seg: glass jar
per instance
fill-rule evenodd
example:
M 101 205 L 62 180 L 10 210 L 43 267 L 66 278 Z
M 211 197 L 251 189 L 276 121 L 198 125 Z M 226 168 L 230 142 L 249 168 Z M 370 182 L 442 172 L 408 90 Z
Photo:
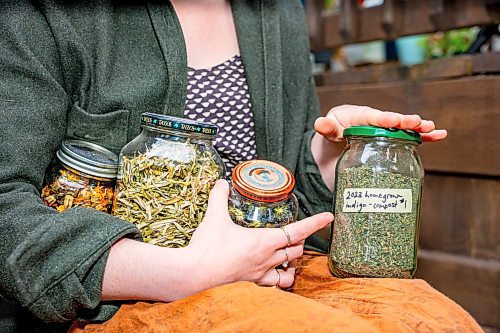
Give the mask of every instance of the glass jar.
M 135 224 L 140 231 L 145 242 L 165 247 L 182 247 L 188 244 L 194 231 L 202 220 L 207 208 L 209 193 L 216 181 L 225 174 L 225 166 L 211 143 L 218 130 L 215 125 L 174 117 L 145 112 L 141 116 L 142 133 L 122 148 L 119 157 L 119 165 L 113 210 L 114 215 Z
M 396 129 L 387 129 L 370 126 L 355 126 L 344 130 L 347 146 L 337 161 L 334 203 L 334 211 L 335 217 L 332 229 L 329 265 L 331 272 L 338 277 L 379 277 L 412 278 L 416 270 L 419 224 L 419 214 L 424 172 L 421 162 L 416 150 L 421 141 L 420 135 L 416 132 Z
M 263 160 L 250 160 L 239 164 L 233 169 L 232 176 L 232 180 L 228 206 L 230 216 L 235 223 L 244 227 L 265 228 L 281 227 L 296 221 L 298 213 L 298 204 L 297 199 L 292 192 L 295 182 L 292 173 L 282 166 L 274 162 Z
M 56 153 L 56 157 L 47 170 L 41 192 L 41 197 L 47 205 L 61 211 L 74 207 L 79 206 L 92 208 L 110 214 L 113 200 L 113 193 L 118 163 L 118 158 L 116 154 L 96 144 L 77 140 L 64 140 L 60 149 Z

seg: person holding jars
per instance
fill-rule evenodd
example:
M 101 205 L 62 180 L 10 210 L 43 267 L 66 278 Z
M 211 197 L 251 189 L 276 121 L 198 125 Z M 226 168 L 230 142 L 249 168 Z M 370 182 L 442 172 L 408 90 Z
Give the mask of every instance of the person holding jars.
M 24 320 L 5 322 L 11 328 L 40 327 L 65 330 L 74 321 L 104 321 L 110 319 L 124 300 L 172 302 L 208 289 L 240 281 L 249 281 L 261 286 L 291 287 L 295 278 L 295 260 L 303 255 L 305 240 L 310 248 L 325 251 L 326 240 L 307 238 L 330 223 L 334 164 L 342 148 L 342 129 L 361 124 L 416 130 L 426 142 L 446 138 L 445 130 L 436 130 L 433 122 L 414 115 L 402 115 L 359 106 L 337 106 L 324 117 L 320 117 L 309 57 L 309 48 L 303 9 L 298 1 L 199 1 L 129 2 L 93 1 L 82 3 L 50 1 L 8 1 L 2 3 L 0 13 L 0 71 L 2 78 L 0 85 L 0 293 L 11 317 Z M 144 243 L 137 227 L 114 216 L 86 208 L 76 207 L 59 212 L 43 204 L 39 193 L 46 168 L 65 138 L 89 141 L 116 153 L 140 133 L 140 114 L 152 112 L 216 124 L 220 130 L 214 144 L 229 170 L 239 162 L 257 158 L 272 160 L 284 166 L 295 175 L 300 221 L 281 228 L 245 228 L 234 224 L 228 213 L 229 183 L 220 179 L 211 190 L 206 213 L 188 245 L 180 248 L 166 248 Z M 288 260 L 288 267 L 275 268 Z

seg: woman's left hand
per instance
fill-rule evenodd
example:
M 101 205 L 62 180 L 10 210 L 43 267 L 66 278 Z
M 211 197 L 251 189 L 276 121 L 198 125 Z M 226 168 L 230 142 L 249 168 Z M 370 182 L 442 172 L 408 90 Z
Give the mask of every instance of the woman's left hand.
M 369 125 L 381 127 L 413 130 L 420 133 L 424 142 L 430 142 L 442 140 L 447 137 L 447 130 L 436 130 L 433 120 L 423 120 L 419 115 L 404 115 L 392 112 L 385 112 L 365 106 L 347 105 L 341 105 L 331 109 L 325 117 L 320 117 L 316 120 L 315 125 L 316 131 L 329 141 L 338 142 L 343 140 L 343 130 L 351 126 Z
M 423 120 L 419 115 L 404 115 L 392 112 L 385 112 L 365 106 L 347 105 L 343 105 L 332 108 L 325 117 L 319 117 L 315 122 L 316 133 L 312 139 L 311 150 L 313 156 L 319 169 L 324 182 L 330 190 L 333 190 L 334 182 L 334 170 L 336 161 L 343 149 L 342 145 L 331 143 L 343 141 L 343 129 L 353 126 L 366 126 L 368 125 L 389 128 L 396 128 L 413 130 L 421 134 L 422 140 L 426 142 L 438 141 L 447 137 L 447 130 L 436 130 L 434 122 L 430 120 Z

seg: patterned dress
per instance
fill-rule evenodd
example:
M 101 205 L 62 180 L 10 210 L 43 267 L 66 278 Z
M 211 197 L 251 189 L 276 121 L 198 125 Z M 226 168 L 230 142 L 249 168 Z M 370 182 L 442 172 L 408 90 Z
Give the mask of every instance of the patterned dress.
M 217 125 L 219 130 L 214 142 L 214 146 L 225 163 L 228 177 L 232 170 L 239 162 L 257 158 L 256 149 L 255 132 L 251 102 L 243 64 L 240 56 L 236 55 L 223 63 L 207 69 L 188 69 L 188 78 L 187 95 L 185 107 L 185 117 L 193 120 L 212 123 Z

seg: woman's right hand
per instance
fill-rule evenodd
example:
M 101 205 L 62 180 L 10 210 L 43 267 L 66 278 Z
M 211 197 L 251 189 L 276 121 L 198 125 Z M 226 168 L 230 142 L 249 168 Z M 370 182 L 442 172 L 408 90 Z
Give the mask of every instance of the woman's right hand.
M 295 271 L 293 261 L 302 255 L 305 238 L 330 223 L 334 216 L 330 213 L 322 213 L 286 226 L 285 229 L 290 237 L 290 244 L 284 231 L 278 228 L 260 229 L 244 228 L 233 223 L 228 213 L 228 182 L 219 180 L 210 193 L 208 208 L 203 221 L 195 232 L 189 245 L 183 248 L 165 248 L 125 238 L 121 239 L 112 245 L 106 264 L 103 278 L 101 298 L 103 301 L 116 300 L 143 300 L 168 302 L 189 296 L 206 289 L 237 281 L 249 281 L 266 286 L 278 285 L 285 289 L 293 284 Z M 279 269 L 279 279 L 275 267 L 288 260 L 283 248 L 287 249 L 288 259 L 291 263 L 286 269 Z
M 290 287 L 294 281 L 295 268 L 292 263 L 288 268 L 279 269 L 279 277 L 275 268 L 287 260 L 292 261 L 302 256 L 305 238 L 330 223 L 333 219 L 333 215 L 329 213 L 318 214 L 286 226 L 285 229 L 290 238 L 290 243 L 285 232 L 279 228 L 245 228 L 233 223 L 228 213 L 228 197 L 229 191 L 228 182 L 219 179 L 211 191 L 207 211 L 202 222 L 195 232 L 190 243 L 186 249 L 199 274 L 192 276 L 199 286 L 213 287 L 224 284 L 239 281 L 249 281 L 266 286 L 273 286 L 278 285 L 283 288 Z

